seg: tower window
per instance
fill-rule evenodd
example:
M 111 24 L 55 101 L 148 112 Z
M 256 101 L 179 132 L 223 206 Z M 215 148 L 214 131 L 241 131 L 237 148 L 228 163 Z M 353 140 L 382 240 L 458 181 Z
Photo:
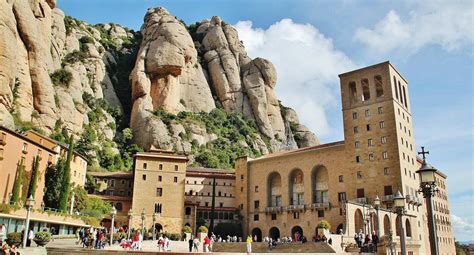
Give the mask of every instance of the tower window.
M 368 139 L 368 146 L 373 146 L 374 144 L 373 145 L 373 140 L 372 139 Z
M 406 94 L 405 86 L 402 86 L 403 92 L 404 104 L 407 109 L 408 109 L 407 101 Z
M 162 182 L 162 176 L 160 176 L 162 175 L 158 176 L 158 181 L 161 182 Z
M 343 175 L 339 175 L 339 181 L 341 184 L 344 180 L 343 179 Z
M 357 112 L 353 112 L 352 115 L 353 119 L 357 119 Z
M 384 135 L 382 138 L 381 136 L 381 144 L 386 144 L 387 143 L 387 139 Z
M 369 117 L 370 115 L 370 110 L 366 109 L 368 110 L 365 110 L 365 117 Z
M 353 128 L 354 134 L 358 133 L 358 127 L 356 126 Z
M 402 98 L 402 93 L 401 84 L 399 80 L 398 83 L 398 88 L 400 96 L 400 100 L 402 104 L 404 104 L 403 97 Z
M 356 156 L 356 162 L 359 163 L 360 163 L 360 156 Z
M 384 129 L 385 125 L 384 126 L 384 121 L 380 121 L 379 124 L 380 129 Z
M 175 171 L 178 171 L 179 169 L 178 165 L 175 165 Z
M 259 186 L 255 186 L 255 192 L 258 192 L 259 190 Z
M 369 155 L 368 156 L 370 161 L 376 160 L 375 159 L 374 154 L 373 153 L 369 153 Z
M 376 90 L 376 96 L 378 97 L 382 97 L 384 94 L 382 81 L 382 77 L 379 75 L 375 76 L 374 78 Z
M 146 181 L 146 174 L 143 174 L 142 176 L 142 180 Z
M 372 130 L 372 126 L 369 124 L 366 125 L 367 131 L 371 131 Z
M 370 99 L 370 91 L 368 81 L 368 79 L 363 79 L 361 80 L 362 88 L 362 93 L 363 91 L 362 97 L 362 101 L 366 101 Z
M 384 159 L 388 159 L 388 152 L 384 151 L 386 152 L 382 152 L 382 158 Z
M 362 179 L 362 172 L 361 171 L 357 171 L 357 179 Z
M 174 177 L 174 182 L 177 183 L 178 181 L 178 177 Z
M 355 141 L 355 148 L 359 148 L 360 146 L 360 142 L 359 141 Z
M 393 76 L 393 80 L 395 95 L 396 93 L 396 98 L 399 99 L 399 97 L 397 87 L 397 81 L 395 76 Z
M 143 163 L 143 169 L 147 169 L 147 163 Z
M 163 170 L 163 164 L 159 164 L 159 170 Z
M 390 168 L 386 167 L 384 169 L 384 175 L 387 176 L 389 175 L 389 169 Z
M 378 107 L 378 112 L 379 114 L 383 114 L 383 107 Z
M 254 214 L 254 221 L 259 221 L 259 214 Z
M 356 83 L 352 81 L 353 82 L 349 82 L 350 97 L 350 101 L 352 102 L 356 102 L 357 100 L 357 92 Z
M 162 188 L 157 188 L 156 191 L 156 196 L 161 197 L 162 195 Z
M 155 213 L 161 213 L 162 211 L 162 204 L 160 203 L 155 203 L 154 210 Z

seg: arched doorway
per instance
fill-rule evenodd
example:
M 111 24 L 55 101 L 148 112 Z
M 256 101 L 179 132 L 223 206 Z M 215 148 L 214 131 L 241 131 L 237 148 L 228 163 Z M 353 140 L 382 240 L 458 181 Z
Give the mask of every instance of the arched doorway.
M 304 175 L 301 169 L 295 169 L 290 173 L 289 180 L 289 191 L 290 205 L 303 205 L 305 204 L 304 197 Z
M 400 224 L 400 216 L 398 216 L 397 215 L 395 224 L 396 232 L 396 236 L 400 236 L 401 231 Z
M 359 233 L 361 230 L 364 231 L 364 221 L 362 211 L 359 209 L 358 208 L 355 212 L 354 217 L 355 229 L 355 233 Z
M 336 234 L 340 234 L 343 233 L 344 229 L 344 227 L 342 223 L 338 225 L 336 230 Z
M 281 175 L 277 172 L 272 172 L 268 177 L 268 206 L 271 207 L 282 206 L 282 202 L 281 183 Z
M 302 235 L 303 237 L 303 229 L 299 226 L 294 226 L 291 230 L 291 237 L 292 237 L 294 241 L 299 241 L 301 237 Z
M 406 233 L 406 237 L 412 237 L 411 225 L 409 219 L 406 219 L 405 224 Z
M 328 198 L 328 171 L 326 167 L 321 165 L 317 165 L 319 166 L 314 167 L 311 175 L 312 195 L 312 203 L 325 203 L 329 201 Z
M 386 216 L 385 214 L 384 219 L 384 235 L 388 235 L 390 231 L 390 220 L 387 214 Z
M 262 240 L 262 232 L 260 228 L 255 228 L 251 231 L 253 240 L 255 241 L 255 238 L 257 242 L 261 242 Z
M 161 224 L 157 223 L 155 223 L 155 227 L 154 225 L 155 229 L 156 232 L 154 233 L 159 233 L 163 231 L 163 228 Z
M 270 227 L 269 233 L 269 237 L 273 239 L 274 240 L 278 240 L 276 239 L 280 238 L 280 232 L 278 228 L 276 227 L 272 227 L 271 229 Z

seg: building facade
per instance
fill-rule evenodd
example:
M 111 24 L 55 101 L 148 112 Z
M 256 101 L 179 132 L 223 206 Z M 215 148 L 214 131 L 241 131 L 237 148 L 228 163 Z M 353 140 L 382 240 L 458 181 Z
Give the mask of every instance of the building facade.
M 260 237 L 265 236 L 277 237 L 294 235 L 295 231 L 308 236 L 314 236 L 318 222 L 324 219 L 330 221 L 332 233 L 342 231 L 347 235 L 353 235 L 361 230 L 369 231 L 365 224 L 365 211 L 358 209 L 348 210 L 347 201 L 357 204 L 362 208 L 373 203 L 377 195 L 382 201 L 382 210 L 390 212 L 392 207 L 394 194 L 399 191 L 407 198 L 407 212 L 402 219 L 387 216 L 380 219 L 390 229 L 399 230 L 396 223 L 402 220 L 406 233 L 408 254 L 429 254 L 429 248 L 426 244 L 427 234 L 425 228 L 426 208 L 422 196 L 418 195 L 419 181 L 416 172 L 419 168 L 415 142 L 413 135 L 413 123 L 408 91 L 408 82 L 388 61 L 340 75 L 344 131 L 344 141 L 331 143 L 268 155 L 255 159 L 241 157 L 236 163 L 236 201 L 244 220 L 244 232 Z M 442 254 L 454 254 L 453 246 L 443 250 Z M 443 214 L 437 213 L 439 219 L 450 219 L 449 215 Z M 453 237 L 450 231 L 448 239 Z

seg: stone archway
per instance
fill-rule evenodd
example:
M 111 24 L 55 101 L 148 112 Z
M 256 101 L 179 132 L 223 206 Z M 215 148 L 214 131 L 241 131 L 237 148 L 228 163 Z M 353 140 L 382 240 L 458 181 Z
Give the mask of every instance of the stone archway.
M 155 229 L 156 232 L 154 233 L 159 233 L 163 231 L 163 228 L 161 224 L 157 223 L 155 223 L 155 227 L 154 225 Z
M 364 221 L 362 211 L 359 209 L 358 208 L 355 212 L 354 216 L 355 232 L 355 233 L 359 233 L 361 230 L 364 231 Z
M 273 239 L 274 240 L 278 240 L 276 239 L 280 238 L 280 232 L 278 228 L 276 227 L 272 227 L 271 229 L 270 227 L 269 233 L 269 237 Z
M 260 228 L 255 228 L 250 232 L 252 233 L 252 237 L 254 241 L 256 240 L 257 242 L 261 242 L 262 240 L 262 232 Z
M 384 235 L 388 235 L 390 231 L 390 220 L 388 215 L 385 215 L 384 218 L 383 223 L 384 221 L 383 225 L 384 223 Z
M 268 177 L 267 184 L 268 182 L 268 195 L 267 193 L 268 199 L 268 207 L 271 207 L 282 206 L 283 202 L 282 201 L 282 194 L 281 190 L 282 184 L 282 180 L 281 175 L 277 172 L 272 172 Z
M 289 192 L 289 204 L 292 205 L 303 205 L 305 204 L 304 197 L 304 174 L 302 170 L 300 169 L 296 169 L 292 170 L 289 176 L 289 186 L 288 184 Z
M 294 241 L 299 241 L 301 237 L 302 237 L 304 233 L 303 234 L 303 229 L 299 226 L 294 226 L 291 230 L 291 237 L 292 237 Z

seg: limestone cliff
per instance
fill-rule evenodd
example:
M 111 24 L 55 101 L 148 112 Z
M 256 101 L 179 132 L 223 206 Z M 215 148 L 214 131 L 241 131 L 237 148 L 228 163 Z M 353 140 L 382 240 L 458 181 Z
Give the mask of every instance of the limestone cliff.
M 249 154 L 256 156 L 276 151 L 318 144 L 317 137 L 299 122 L 295 112 L 280 105 L 274 91 L 278 76 L 272 63 L 262 58 L 250 59 L 238 37 L 237 31 L 217 17 L 187 26 L 163 8 L 150 8 L 145 15 L 143 26 L 138 33 L 116 24 L 103 24 L 91 25 L 67 16 L 57 7 L 55 0 L 13 0 L 0 2 L 0 124 L 8 127 L 24 129 L 33 127 L 55 137 L 65 133 L 74 134 L 81 150 L 103 165 L 111 164 L 103 158 L 108 158 L 120 166 L 120 159 L 112 155 L 129 150 L 119 144 L 131 144 L 132 134 L 123 128 L 130 127 L 133 133 L 133 142 L 146 149 L 152 147 L 170 149 L 194 155 L 199 159 L 212 156 L 212 148 L 227 144 L 236 144 L 245 150 L 234 154 Z M 228 125 L 236 125 L 235 129 L 229 129 Z

